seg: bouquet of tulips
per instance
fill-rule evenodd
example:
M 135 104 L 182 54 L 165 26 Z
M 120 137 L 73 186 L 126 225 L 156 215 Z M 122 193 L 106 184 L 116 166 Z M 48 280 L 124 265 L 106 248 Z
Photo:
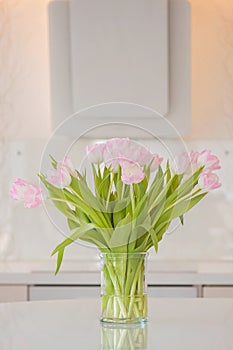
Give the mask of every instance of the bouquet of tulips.
M 94 191 L 92 191 L 87 181 L 86 174 L 75 169 L 70 159 L 66 157 L 62 161 L 57 161 L 51 157 L 52 168 L 48 174 L 39 174 L 40 179 L 48 191 L 48 198 L 67 219 L 67 223 L 70 231 L 69 236 L 54 249 L 52 255 L 57 254 L 57 263 L 56 274 L 60 268 L 65 248 L 78 239 L 95 245 L 103 253 L 125 253 L 146 252 L 152 247 L 158 252 L 158 245 L 173 220 L 177 218 L 183 223 L 185 214 L 205 196 L 209 191 L 220 187 L 219 178 L 214 172 L 220 168 L 219 159 L 209 151 L 182 153 L 173 159 L 162 165 L 163 160 L 158 154 L 154 154 L 146 147 L 127 138 L 120 139 L 116 138 L 92 145 L 87 147 L 87 156 L 92 165 Z M 23 200 L 26 208 L 35 207 L 41 203 L 41 191 L 39 187 L 19 179 L 12 186 L 10 193 L 13 199 Z M 122 285 L 119 278 L 117 286 L 113 282 L 109 288 L 127 289 L 129 294 L 133 279 L 126 276 Z M 122 271 L 117 271 L 118 275 L 128 273 L 134 275 L 134 280 L 140 277 L 140 273 L 134 265 L 128 270 L 126 265 Z M 108 270 L 108 280 L 112 279 Z M 107 308 L 107 301 L 103 307 Z

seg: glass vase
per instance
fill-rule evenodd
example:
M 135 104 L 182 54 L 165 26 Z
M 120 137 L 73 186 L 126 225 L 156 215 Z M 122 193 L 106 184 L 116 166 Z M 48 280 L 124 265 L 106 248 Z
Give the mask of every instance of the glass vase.
M 101 328 L 101 349 L 104 350 L 123 350 L 121 349 L 128 350 L 147 350 L 148 346 L 147 337 L 147 326 L 145 323 L 141 324 L 114 324 L 102 323 Z
M 142 323 L 147 321 L 147 286 L 146 282 L 147 260 L 148 253 L 142 252 L 144 253 L 102 253 L 101 255 L 101 321 L 109 323 Z

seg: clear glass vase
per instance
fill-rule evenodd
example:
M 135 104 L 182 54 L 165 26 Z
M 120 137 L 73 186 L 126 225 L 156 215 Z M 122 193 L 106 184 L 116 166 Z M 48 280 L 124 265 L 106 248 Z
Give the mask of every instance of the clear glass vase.
M 112 324 L 102 323 L 101 328 L 101 349 L 104 350 L 123 350 L 121 349 L 128 350 L 147 350 L 148 347 L 147 343 L 147 326 L 145 323 L 141 324 Z
M 102 253 L 101 255 L 101 321 L 109 323 L 142 323 L 147 321 L 147 285 L 146 281 L 147 259 L 148 253 L 142 252 L 144 253 Z

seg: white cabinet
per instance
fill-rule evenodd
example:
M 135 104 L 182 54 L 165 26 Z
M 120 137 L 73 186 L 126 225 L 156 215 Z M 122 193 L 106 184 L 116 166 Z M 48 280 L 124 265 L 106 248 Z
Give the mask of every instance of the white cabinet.
M 205 286 L 207 287 L 203 287 L 203 297 L 206 298 L 233 298 L 233 287 L 231 286 L 225 286 L 227 287 L 221 286 Z
M 28 295 L 28 287 L 25 285 L 20 286 L 8 285 L 1 285 L 0 288 L 0 303 L 3 302 L 12 302 L 23 301 L 27 301 Z
M 30 301 L 41 300 L 57 300 L 67 299 L 90 298 L 95 298 L 99 297 L 100 293 L 100 287 L 91 286 L 85 287 L 87 286 L 32 286 L 30 287 L 29 288 L 29 299 Z
M 189 286 L 185 287 L 181 286 L 157 286 L 153 287 L 148 287 L 148 293 L 149 297 L 169 298 L 193 298 L 197 297 L 197 291 L 196 287 Z
M 84 297 L 87 298 L 95 298 L 100 296 L 100 287 L 96 286 L 30 286 L 29 289 L 29 300 L 33 301 L 38 300 L 49 300 L 76 299 Z M 154 287 L 148 287 L 148 297 L 181 298 L 183 297 L 188 298 L 197 297 L 197 291 L 195 287 L 171 286 L 158 286 Z
M 64 285 L 55 286 L 51 285 L 36 286 L 24 285 L 0 285 L 0 302 L 8 302 L 44 300 L 49 300 L 76 299 L 84 297 L 87 298 L 96 298 L 100 296 L 100 286 L 93 285 L 88 286 L 82 285 L 77 286 L 73 285 L 68 286 Z M 194 298 L 198 297 L 211 298 L 233 298 L 233 287 L 231 286 L 180 286 L 164 285 L 162 286 L 157 285 L 148 287 L 148 296 L 152 298 L 154 297 L 165 298 Z

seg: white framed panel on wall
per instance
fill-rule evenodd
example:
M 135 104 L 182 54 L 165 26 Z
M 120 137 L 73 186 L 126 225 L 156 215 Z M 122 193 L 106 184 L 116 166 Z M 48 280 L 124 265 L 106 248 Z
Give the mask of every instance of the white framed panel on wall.
M 73 99 L 73 105 L 74 111 L 97 104 L 112 101 L 133 102 L 156 108 L 164 116 L 168 111 L 168 13 L 167 0 L 151 0 L 144 2 L 140 0 L 100 0 L 96 2 L 89 0 L 70 0 L 70 10 L 71 60 Z
M 190 101 L 191 85 L 190 42 L 190 3 L 185 0 L 149 0 L 145 2 L 129 0 L 116 2 L 112 1 L 102 0 L 97 3 L 87 0 L 51 1 L 49 8 L 50 50 L 52 115 L 54 127 L 64 121 L 67 117 L 81 109 L 89 107 L 96 104 L 121 101 L 144 105 L 157 111 L 158 119 L 142 110 L 136 115 L 128 115 L 125 109 L 123 114 L 118 114 L 118 109 L 108 107 L 105 113 L 99 114 L 99 110 L 90 110 L 81 121 L 83 131 L 100 123 L 115 122 L 135 123 L 151 131 L 156 130 L 157 136 L 174 136 L 171 128 L 167 128 L 160 116 L 164 116 L 183 136 L 189 132 L 191 121 L 191 105 Z M 96 137 L 116 136 L 116 128 L 111 136 L 111 127 L 97 133 Z M 123 128 L 119 126 L 117 130 L 117 136 L 124 136 Z M 67 134 L 74 135 L 75 129 L 71 127 Z

